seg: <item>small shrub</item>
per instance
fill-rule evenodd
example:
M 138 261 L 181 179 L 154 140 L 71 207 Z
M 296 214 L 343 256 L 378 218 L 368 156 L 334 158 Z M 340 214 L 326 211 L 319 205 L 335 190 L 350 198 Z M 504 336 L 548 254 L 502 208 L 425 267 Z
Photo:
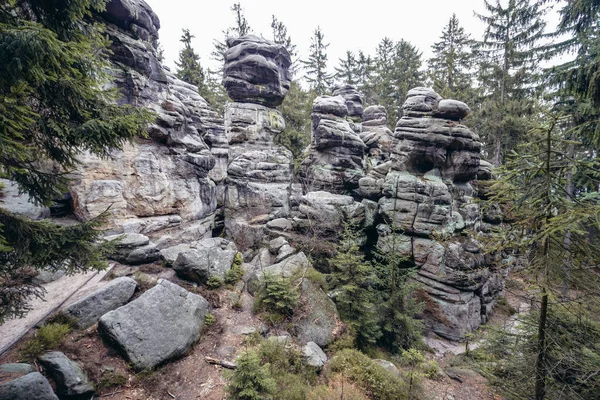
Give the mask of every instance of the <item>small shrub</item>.
M 230 270 L 226 272 L 224 280 L 226 284 L 230 284 L 232 285 L 238 282 L 243 276 L 244 272 L 242 268 L 243 261 L 242 254 L 238 252 L 235 256 L 233 263 Z
M 53 315 L 49 318 L 48 319 L 45 324 L 47 325 L 52 324 L 58 324 L 65 325 L 72 329 L 75 329 L 77 325 L 77 319 L 70 315 L 63 312 L 58 312 Z
M 113 371 L 103 371 L 103 372 L 96 386 L 98 390 L 102 390 L 110 388 L 115 387 L 121 386 L 127 383 L 127 377 L 120 373 Z
M 24 358 L 29 359 L 37 357 L 47 350 L 52 349 L 56 349 L 59 345 L 61 341 L 72 329 L 69 325 L 58 323 L 51 323 L 45 325 L 38 330 L 33 338 L 26 342 L 21 349 L 21 354 Z
M 408 387 L 405 382 L 395 376 L 376 363 L 364 354 L 356 350 L 346 349 L 337 353 L 332 359 L 329 366 L 331 372 L 337 374 L 342 374 L 355 384 L 360 388 L 366 391 L 370 398 L 377 400 L 403 400 L 407 399 Z
M 213 275 L 207 280 L 206 285 L 207 289 L 215 290 L 219 288 L 223 285 L 223 280 L 219 277 L 215 275 Z
M 229 394 L 229 399 L 234 400 L 257 400 L 272 399 L 276 389 L 276 383 L 269 370 L 269 366 L 262 364 L 258 354 L 254 351 L 250 350 L 241 355 L 237 360 L 237 367 L 232 373 L 226 390 Z
M 295 286 L 291 280 L 280 276 L 269 275 L 265 275 L 264 280 L 264 285 L 260 290 L 257 296 L 256 309 L 266 311 L 272 315 L 273 320 L 289 318 L 293 315 L 294 311 L 298 304 L 299 298 L 299 290 Z
M 505 296 L 500 296 L 497 300 L 496 306 L 497 310 L 503 311 L 507 313 L 509 315 L 513 315 L 517 313 L 517 311 L 508 301 Z
M 211 314 L 206 314 L 204 320 L 205 325 L 208 327 L 209 327 L 215 324 L 216 322 L 216 318 Z
M 429 379 L 434 380 L 440 379 L 442 376 L 440 372 L 441 372 L 441 370 L 439 364 L 436 360 L 429 360 L 424 363 L 423 368 L 423 372 L 425 376 Z
M 346 381 L 343 375 L 339 374 L 332 377 L 326 385 L 320 385 L 310 390 L 307 396 L 307 400 L 336 400 L 340 399 L 347 400 L 363 400 L 368 398 L 366 392 L 358 387 L 356 384 Z

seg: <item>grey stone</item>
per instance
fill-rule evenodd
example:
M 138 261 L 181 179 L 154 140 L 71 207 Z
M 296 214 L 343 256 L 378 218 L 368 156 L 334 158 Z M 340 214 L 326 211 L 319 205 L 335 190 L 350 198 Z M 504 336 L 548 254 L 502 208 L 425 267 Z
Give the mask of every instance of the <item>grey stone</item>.
M 316 343 L 312 342 L 308 342 L 302 349 L 304 361 L 307 365 L 320 369 L 324 366 L 328 359 L 326 355 L 320 347 Z
M 288 244 L 287 240 L 283 237 L 281 236 L 271 240 L 269 243 L 269 250 L 272 254 L 276 255 L 279 251 L 281 247 Z
M 42 270 L 33 278 L 33 282 L 37 284 L 44 284 L 48 283 L 53 282 L 65 276 L 65 271 L 63 270 L 54 271 L 48 270 Z
M 395 376 L 399 378 L 401 377 L 400 371 L 399 370 L 394 364 L 389 361 L 381 359 L 374 359 L 373 361 L 382 367 L 387 371 L 391 373 Z
M 187 252 L 193 249 L 187 244 L 180 244 L 175 246 L 170 247 L 160 250 L 160 254 L 167 264 L 171 266 L 176 260 L 180 253 Z
M 352 117 L 356 117 L 362 119 L 363 115 L 363 101 L 359 93 L 355 87 L 351 85 L 342 85 L 334 87 L 333 92 L 333 96 L 340 96 L 345 99 L 348 112 L 348 116 Z
M 296 272 L 311 266 L 309 261 L 303 252 L 299 252 L 278 263 L 265 267 L 260 268 L 254 271 L 248 280 L 247 285 L 248 292 L 253 295 L 260 289 L 265 275 L 269 274 L 289 278 Z
M 90 399 L 95 393 L 94 388 L 87 376 L 78 364 L 69 359 L 61 352 L 56 351 L 46 353 L 39 358 L 40 363 L 56 384 L 57 390 L 57 394 L 62 397 L 81 399 Z
M 463 102 L 455 100 L 448 99 L 444 99 L 439 101 L 437 110 L 434 112 L 434 116 L 438 118 L 443 118 L 457 121 L 462 119 L 466 117 L 470 112 L 470 108 Z
M 227 271 L 231 268 L 234 258 L 237 253 L 236 249 L 228 248 L 215 247 L 211 248 L 201 248 L 184 252 L 179 254 L 172 267 L 179 276 L 197 283 L 205 283 L 212 276 L 216 276 L 223 279 Z
M 155 367 L 168 361 L 182 356 L 198 340 L 208 307 L 208 303 L 203 297 L 189 292 L 177 285 L 165 280 L 160 280 L 158 284 L 127 305 L 106 314 L 99 321 L 98 330 L 103 338 L 116 346 L 137 371 Z
M 65 312 L 77 320 L 77 325 L 80 329 L 84 329 L 94 324 L 99 320 L 101 316 L 121 306 L 129 301 L 133 295 L 137 286 L 136 280 L 126 277 L 121 277 L 113 280 L 103 287 L 72 304 L 65 309 Z
M 277 218 L 267 223 L 267 227 L 272 229 L 281 231 L 285 232 L 287 231 L 291 231 L 295 228 L 293 222 L 288 219 L 284 218 Z
M 21 215 L 34 220 L 38 220 L 50 217 L 50 208 L 36 205 L 28 195 L 20 192 L 19 187 L 16 182 L 5 179 L 0 179 L 0 187 L 2 187 L 2 196 L 0 199 L 0 207 L 13 213 Z
M 286 244 L 280 248 L 276 258 L 275 261 L 277 263 L 282 261 L 293 254 L 294 250 L 290 245 Z
M 225 54 L 224 78 L 223 83 L 228 94 L 234 101 L 256 103 L 274 107 L 281 104 L 290 87 L 291 77 L 289 69 L 291 64 L 291 58 L 289 52 L 281 45 L 253 35 L 248 35 L 235 39 L 229 39 L 227 43 L 228 49 Z
M 146 236 L 141 234 L 135 233 L 126 233 L 121 235 L 115 235 L 105 236 L 104 239 L 109 242 L 114 241 L 117 248 L 126 248 L 131 249 L 144 246 L 150 244 L 150 239 Z
M 14 374 L 18 374 L 25 375 L 29 373 L 35 372 L 37 371 L 33 365 L 25 363 L 9 363 L 0 365 L 0 373 Z
M 301 343 L 313 342 L 322 347 L 328 346 L 335 338 L 338 332 L 340 321 L 336 306 L 323 290 L 315 284 L 307 279 L 304 279 L 301 286 L 301 295 L 306 304 L 307 312 L 300 317 L 294 319 L 294 323 L 295 335 Z
M 0 385 L 0 400 L 58 400 L 58 397 L 54 393 L 48 381 L 43 375 L 38 372 L 33 372 Z

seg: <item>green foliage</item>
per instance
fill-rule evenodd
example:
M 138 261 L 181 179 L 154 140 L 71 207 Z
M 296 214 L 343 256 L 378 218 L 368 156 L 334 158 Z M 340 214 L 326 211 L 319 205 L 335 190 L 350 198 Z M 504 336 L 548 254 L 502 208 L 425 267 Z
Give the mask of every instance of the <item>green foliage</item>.
M 327 73 L 327 63 L 328 57 L 326 52 L 329 44 L 324 42 L 324 35 L 320 27 L 317 27 L 314 32 L 311 38 L 311 43 L 309 51 L 308 59 L 302 61 L 305 72 L 304 78 L 308 83 L 313 91 L 320 95 L 328 94 L 332 81 L 332 76 Z
M 428 74 L 433 83 L 433 89 L 443 97 L 455 99 L 466 102 L 472 100 L 473 96 L 473 74 L 470 72 L 473 64 L 473 56 L 471 52 L 472 40 L 469 36 L 459 24 L 458 19 L 454 13 L 448 23 L 444 28 L 439 42 L 434 43 L 432 47 L 433 55 L 428 61 Z
M 227 284 L 234 284 L 238 282 L 242 278 L 244 274 L 242 267 L 243 261 L 242 254 L 238 252 L 235 256 L 233 263 L 230 269 L 225 274 L 224 282 Z
M 329 366 L 329 370 L 334 373 L 340 373 L 368 393 L 369 397 L 375 400 L 397 400 L 408 399 L 408 385 L 365 355 L 357 350 L 347 349 L 336 353 L 332 359 Z
M 113 371 L 108 371 L 103 371 L 97 384 L 96 385 L 96 389 L 102 390 L 116 387 L 124 385 L 127 383 L 127 377 L 119 372 Z
M 310 142 L 311 134 L 311 129 L 310 116 L 312 109 L 312 104 L 316 96 L 316 91 L 305 91 L 296 80 L 292 80 L 289 91 L 280 108 L 280 110 L 286 122 L 286 127 L 284 131 L 275 137 L 275 141 L 279 144 L 284 146 L 291 151 L 294 158 L 295 170 L 297 170 L 299 165 L 303 158 L 303 152 Z
M 50 323 L 41 327 L 35 334 L 35 336 L 23 344 L 20 350 L 21 357 L 28 359 L 34 359 L 43 353 L 48 350 L 56 350 L 58 347 L 61 341 L 72 329 L 69 325 L 57 323 Z
M 40 0 L 31 0 L 26 9 L 14 0 L 0 3 L 0 126 L 0 177 L 15 181 L 20 189 L 37 202 L 48 206 L 67 191 L 68 173 L 78 165 L 77 157 L 83 150 L 99 156 L 108 156 L 111 151 L 144 134 L 146 126 L 153 116 L 149 111 L 116 104 L 117 91 L 106 89 L 109 49 L 102 25 L 91 22 L 92 12 L 103 11 L 106 0 L 77 0 L 59 4 Z M 33 296 L 41 297 L 44 291 L 32 283 L 30 274 L 22 272 L 23 265 L 53 270 L 64 263 L 69 272 L 103 268 L 103 248 L 96 245 L 101 232 L 97 229 L 101 221 L 97 220 L 71 227 L 59 227 L 46 222 L 33 222 L 0 209 L 0 322 L 7 317 L 23 315 L 27 310 L 26 300 Z M 27 19 L 33 15 L 36 22 Z
M 200 62 L 200 58 L 198 54 L 196 54 L 191 45 L 191 40 L 195 37 L 190 33 L 189 29 L 183 29 L 180 41 L 184 46 L 179 55 L 179 61 L 176 61 L 177 70 L 175 74 L 181 80 L 197 87 L 201 95 L 205 95 L 206 90 L 205 85 L 205 74 Z
M 280 276 L 265 274 L 263 285 L 257 294 L 256 299 L 256 303 L 257 309 L 267 311 L 271 316 L 274 323 L 281 320 L 290 318 L 294 313 L 299 301 L 299 289 L 294 285 L 293 280 Z
M 263 364 L 259 356 L 256 351 L 249 350 L 242 354 L 237 360 L 237 367 L 234 371 L 230 379 L 227 387 L 227 391 L 231 400 L 259 400 L 274 399 L 274 395 L 276 390 L 276 383 L 271 375 L 268 364 Z
M 208 279 L 206 283 L 206 286 L 208 289 L 215 290 L 219 288 L 223 285 L 223 281 L 219 276 L 213 275 L 208 278 Z
M 204 321 L 205 325 L 209 327 L 215 324 L 216 322 L 217 321 L 215 316 L 209 313 L 205 315 Z
M 376 299 L 372 284 L 375 279 L 372 265 L 364 259 L 364 255 L 360 252 L 358 242 L 358 234 L 349 224 L 345 224 L 335 256 L 329 260 L 332 272 L 331 277 L 331 283 L 336 295 L 334 299 L 341 317 L 350 327 L 356 335 L 357 345 L 362 348 L 374 345 L 381 336 L 381 331 L 379 325 L 378 311 L 375 305 Z

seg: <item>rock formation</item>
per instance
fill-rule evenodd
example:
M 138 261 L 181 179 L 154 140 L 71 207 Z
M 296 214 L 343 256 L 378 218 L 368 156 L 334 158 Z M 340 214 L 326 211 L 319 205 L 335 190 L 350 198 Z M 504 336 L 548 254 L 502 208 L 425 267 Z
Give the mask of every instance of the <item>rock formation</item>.
M 368 172 L 378 165 L 388 160 L 391 152 L 391 148 L 393 140 L 393 134 L 387 125 L 387 112 L 384 106 L 369 106 L 364 111 L 363 116 L 362 129 L 360 136 L 368 149 L 367 154 L 366 168 Z
M 303 161 L 300 171 L 300 177 L 305 192 L 323 190 L 339 194 L 348 194 L 358 187 L 359 179 L 364 176 L 363 160 L 366 149 L 365 145 L 346 118 L 349 112 L 346 99 L 341 96 L 322 96 L 315 99 L 311 115 L 312 121 L 311 130 L 312 134 L 308 157 Z
M 228 93 L 235 102 L 226 104 L 225 117 L 225 131 L 229 146 L 229 160 L 225 201 L 226 232 L 235 239 L 246 242 L 242 247 L 257 245 L 260 238 L 260 232 L 264 223 L 270 220 L 288 215 L 290 190 L 292 181 L 292 155 L 290 151 L 276 144 L 273 139 L 285 129 L 285 122 L 280 112 L 274 107 L 282 102 L 289 88 L 289 67 L 291 63 L 290 55 L 284 47 L 254 36 L 248 35 L 228 42 L 224 72 L 224 84 Z
M 158 114 L 156 120 L 149 128 L 149 139 L 141 139 L 124 147 L 123 151 L 115 151 L 110 159 L 102 159 L 85 154 L 81 156 L 82 165 L 74 174 L 70 191 L 76 216 L 85 220 L 96 216 L 109 208 L 112 215 L 110 220 L 114 233 L 129 232 L 142 233 L 156 239 L 160 248 L 191 239 L 195 240 L 211 234 L 217 202 L 217 197 L 215 184 L 224 180 L 223 151 L 223 122 L 197 92 L 197 88 L 179 80 L 159 63 L 156 56 L 159 19 L 144 1 L 113 0 L 107 4 L 106 10 L 101 16 L 107 23 L 106 28 L 112 42 L 111 75 L 121 94 L 120 102 L 146 108 Z M 209 149 L 207 142 L 214 146 Z M 216 164 L 217 169 L 211 173 Z
M 477 194 L 475 184 L 479 172 L 481 144 L 477 135 L 459 122 L 470 112 L 466 104 L 452 100 L 444 100 L 434 91 L 424 88 L 416 88 L 409 91 L 403 107 L 404 116 L 398 121 L 392 140 L 389 161 L 376 167 L 360 181 L 360 194 L 378 201 L 380 223 L 377 227 L 380 245 L 388 250 L 401 253 L 420 268 L 417 277 L 431 301 L 427 303 L 428 324 L 438 334 L 453 339 L 463 339 L 464 335 L 486 321 L 498 293 L 502 288 L 501 271 L 492 271 L 485 263 L 483 254 L 477 242 L 459 233 L 465 229 L 478 228 L 480 221 L 479 205 L 474 201 Z

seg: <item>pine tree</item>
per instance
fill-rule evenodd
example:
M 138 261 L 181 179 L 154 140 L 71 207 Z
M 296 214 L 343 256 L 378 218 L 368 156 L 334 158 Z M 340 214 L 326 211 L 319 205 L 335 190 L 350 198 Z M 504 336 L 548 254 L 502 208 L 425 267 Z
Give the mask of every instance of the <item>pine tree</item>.
M 428 62 L 428 73 L 433 83 L 433 89 L 445 98 L 451 98 L 463 101 L 467 101 L 471 100 L 472 73 L 470 72 L 473 62 L 471 51 L 472 41 L 470 37 L 459 24 L 458 19 L 454 13 L 448 23 L 444 28 L 439 42 L 434 43 L 432 47 L 433 56 Z
M 227 387 L 230 400 L 258 400 L 273 399 L 276 389 L 276 383 L 271 374 L 269 368 L 269 364 L 263 364 L 256 351 L 248 350 L 237 359 L 237 367 L 233 373 Z
M 183 29 L 180 41 L 184 46 L 179 55 L 179 61 L 175 63 L 178 69 L 175 75 L 183 81 L 198 87 L 199 92 L 203 95 L 205 94 L 205 76 L 204 71 L 200 63 L 200 57 L 195 52 L 191 45 L 191 41 L 194 37 L 188 29 Z
M 358 91 L 362 94 L 364 103 L 368 105 L 375 104 L 375 97 L 373 85 L 373 76 L 375 67 L 373 60 L 370 55 L 365 55 L 361 49 L 356 56 L 356 70 L 355 74 L 356 78 L 356 86 Z
M 476 43 L 476 52 L 480 60 L 479 80 L 486 91 L 481 107 L 476 116 L 477 129 L 482 135 L 486 146 L 485 150 L 495 165 L 500 165 L 505 155 L 519 143 L 525 140 L 524 135 L 531 126 L 534 113 L 534 90 L 539 76 L 537 68 L 539 48 L 538 44 L 543 35 L 545 24 L 543 16 L 545 11 L 538 1 L 522 1 L 510 0 L 505 7 L 497 0 L 495 4 L 485 0 L 485 7 L 488 15 L 477 14 L 478 18 L 487 25 L 483 41 Z
M 336 81 L 343 84 L 356 85 L 358 80 L 358 68 L 357 61 L 354 55 L 351 51 L 346 51 L 346 59 L 338 59 L 339 66 L 335 68 L 335 77 Z
M 235 3 L 231 6 L 231 10 L 234 15 L 235 21 L 234 25 L 223 31 L 224 39 L 223 41 L 213 40 L 214 49 L 211 53 L 212 59 L 218 62 L 223 67 L 225 60 L 225 54 L 228 48 L 227 45 L 227 39 L 231 37 L 234 38 L 244 36 L 252 32 L 252 30 L 244 14 L 244 11 L 240 3 Z M 223 73 L 222 67 L 216 72 L 219 74 Z
M 288 33 L 286 26 L 273 15 L 271 25 L 273 36 L 273 41 L 274 43 L 283 45 L 287 50 L 291 56 L 292 64 L 290 67 L 290 71 L 293 77 L 297 71 L 299 62 L 298 58 L 298 54 L 296 45 L 292 42 L 291 38 Z
M 329 44 L 324 42 L 324 35 L 319 26 L 314 32 L 311 42 L 308 59 L 302 62 L 305 69 L 305 78 L 313 90 L 319 95 L 325 95 L 329 90 L 332 78 L 330 74 L 327 73 L 327 61 L 328 57 L 326 52 Z
M 277 135 L 275 139 L 277 143 L 284 146 L 292 152 L 296 169 L 302 160 L 303 152 L 310 142 L 311 134 L 311 124 L 310 115 L 312 111 L 312 104 L 317 94 L 313 91 L 305 91 L 296 80 L 292 80 L 289 91 L 280 108 L 280 110 L 286 122 L 286 128 L 281 134 Z
M 92 22 L 92 13 L 104 10 L 105 1 L 76 0 L 58 5 L 48 1 L 32 0 L 23 9 L 16 0 L 0 3 L 0 129 L 0 177 L 15 181 L 20 189 L 40 204 L 49 205 L 67 191 L 68 173 L 78 166 L 78 156 L 83 150 L 102 157 L 143 133 L 152 116 L 150 112 L 116 104 L 116 92 L 103 89 L 108 81 L 108 42 L 103 34 L 102 25 Z M 63 269 L 70 273 L 105 267 L 103 247 L 98 245 L 100 219 L 70 227 L 60 226 L 46 221 L 34 222 L 0 208 L 0 323 L 8 317 L 23 315 L 28 309 L 26 302 L 32 296 L 42 297 L 43 290 L 31 282 L 32 268 L 52 271 Z
M 364 348 L 374 345 L 381 335 L 377 310 L 375 303 L 375 294 L 371 285 L 376 278 L 371 264 L 365 260 L 359 249 L 358 240 L 358 234 L 352 226 L 345 223 L 336 254 L 329 262 L 332 272 L 332 282 L 336 294 L 335 301 L 341 317 L 351 328 L 356 337 L 357 346 Z

